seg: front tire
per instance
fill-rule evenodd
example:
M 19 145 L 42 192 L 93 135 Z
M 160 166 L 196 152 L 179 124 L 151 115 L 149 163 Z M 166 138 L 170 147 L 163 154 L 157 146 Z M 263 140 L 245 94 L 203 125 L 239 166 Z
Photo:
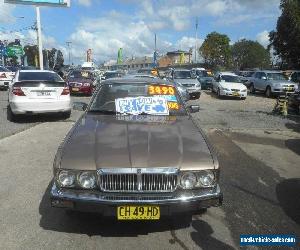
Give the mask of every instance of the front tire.
M 271 87 L 269 86 L 266 88 L 265 95 L 267 98 L 271 98 L 272 96 L 272 94 Z
M 218 87 L 217 94 L 218 98 L 221 99 L 222 97 L 221 92 L 220 94 L 220 89 Z
M 255 94 L 255 90 L 256 91 L 253 83 L 251 83 L 249 89 L 251 94 Z

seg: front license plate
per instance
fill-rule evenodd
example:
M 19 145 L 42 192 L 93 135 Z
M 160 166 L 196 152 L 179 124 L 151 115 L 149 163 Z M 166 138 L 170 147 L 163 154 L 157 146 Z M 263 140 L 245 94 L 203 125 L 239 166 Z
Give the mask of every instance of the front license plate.
M 237 92 L 233 92 L 233 94 L 231 95 L 235 96 L 239 96 L 241 95 Z
M 72 88 L 72 91 L 76 91 L 75 92 L 79 91 L 79 88 Z
M 118 206 L 117 209 L 117 219 L 120 220 L 159 220 L 160 218 L 160 207 L 158 206 Z

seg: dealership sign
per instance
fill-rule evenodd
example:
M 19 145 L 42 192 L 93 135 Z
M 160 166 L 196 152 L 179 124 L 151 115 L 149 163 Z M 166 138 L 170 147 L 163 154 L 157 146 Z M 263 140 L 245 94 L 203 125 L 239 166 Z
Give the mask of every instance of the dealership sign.
M 62 7 L 69 7 L 70 5 L 70 0 L 7 0 L 3 1 L 6 3 L 17 4 L 24 4 L 40 6 L 45 6 Z

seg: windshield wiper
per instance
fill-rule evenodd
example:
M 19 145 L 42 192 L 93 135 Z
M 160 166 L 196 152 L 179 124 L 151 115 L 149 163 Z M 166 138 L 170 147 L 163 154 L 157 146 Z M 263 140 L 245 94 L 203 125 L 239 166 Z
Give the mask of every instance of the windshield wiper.
M 111 115 L 115 115 L 117 114 L 126 115 L 130 115 L 130 113 L 124 113 L 118 112 L 114 110 L 90 110 L 87 112 L 96 113 Z

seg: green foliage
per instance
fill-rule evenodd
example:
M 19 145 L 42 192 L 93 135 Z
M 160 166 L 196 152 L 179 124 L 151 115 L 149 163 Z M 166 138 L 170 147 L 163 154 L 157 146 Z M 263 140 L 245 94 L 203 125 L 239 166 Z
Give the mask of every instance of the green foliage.
M 277 24 L 276 31 L 271 31 L 269 35 L 271 44 L 274 48 L 276 52 L 281 58 L 286 67 L 295 68 L 300 68 L 300 0 L 281 0 L 281 4 L 280 7 L 282 11 L 281 15 L 278 19 Z
M 255 41 L 248 40 L 242 39 L 234 44 L 232 47 L 232 58 L 235 69 L 239 69 L 241 70 L 249 68 L 268 68 L 270 65 L 270 54 L 268 50 L 264 48 L 261 44 Z
M 34 46 L 28 45 L 24 46 L 25 57 L 26 56 L 27 58 L 27 62 L 29 66 L 37 66 L 36 63 L 36 59 L 37 61 L 36 57 L 38 56 L 38 49 L 37 45 L 32 45 Z
M 214 68 L 227 67 L 230 65 L 231 59 L 231 52 L 229 43 L 230 41 L 229 37 L 227 35 L 218 33 L 217 32 L 213 32 L 209 34 L 208 34 L 204 42 L 200 48 L 199 51 L 202 56 L 203 57 L 206 64 L 210 65 L 210 67 Z

